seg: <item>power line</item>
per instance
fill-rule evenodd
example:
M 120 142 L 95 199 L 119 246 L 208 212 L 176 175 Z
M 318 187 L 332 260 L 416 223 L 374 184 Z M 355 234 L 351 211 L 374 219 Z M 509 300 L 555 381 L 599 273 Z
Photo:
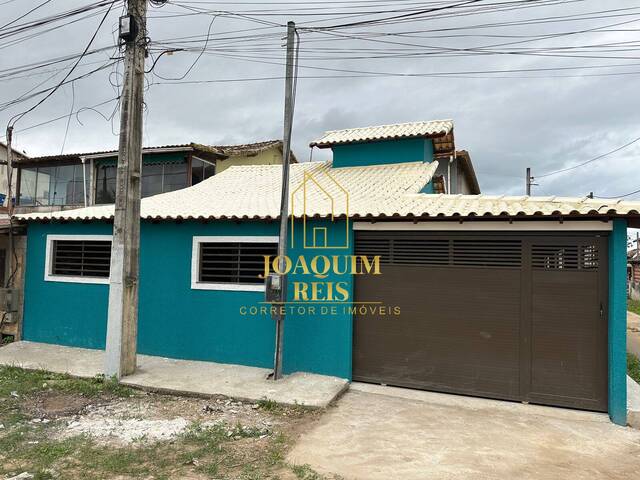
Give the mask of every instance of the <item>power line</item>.
M 0 30 L 5 29 L 3 28 L 7 27 L 24 18 L 33 12 L 44 6 L 52 1 L 53 0 L 45 0 L 45 1 L 33 8 L 28 11 L 22 15 L 11 21 L 1 26 L 0 25 Z
M 100 111 L 96 110 L 97 107 L 103 106 L 108 104 L 114 101 L 119 100 L 119 96 L 98 103 L 87 107 L 87 106 L 81 108 L 73 112 L 44 121 L 37 124 L 31 125 L 17 130 L 13 133 L 21 133 L 46 125 L 56 122 L 60 120 L 65 119 L 73 115 L 76 115 L 76 119 L 82 126 L 82 122 L 79 121 L 79 114 L 86 110 L 90 110 L 95 112 L 102 116 L 106 121 L 110 121 L 110 118 L 103 115 Z M 5 139 L 5 136 L 1 136 L 0 139 Z
M 73 17 L 74 16 L 94 10 L 109 6 L 116 1 L 122 1 L 120 0 L 115 0 L 113 1 L 107 0 L 93 3 L 78 8 L 28 22 L 16 25 L 12 28 L 0 28 L 0 38 L 4 38 L 26 31 Z
M 619 147 L 598 156 L 576 165 L 559 170 L 537 176 L 534 178 L 538 179 L 550 176 L 569 171 L 576 169 L 593 162 L 605 157 L 609 155 L 617 152 L 639 141 L 640 141 L 640 137 L 638 137 Z
M 183 80 L 191 71 L 193 69 L 204 53 L 208 45 L 210 36 L 211 30 L 215 21 L 218 17 L 218 15 L 214 15 L 209 25 L 206 37 L 206 40 L 200 52 L 194 61 L 185 72 L 184 74 L 179 77 L 172 78 L 170 77 L 164 77 L 154 72 L 154 76 L 155 75 L 164 80 Z M 157 58 L 153 63 L 151 67 L 148 71 L 145 71 L 145 73 L 153 72 L 156 64 L 160 57 L 165 53 L 169 53 L 169 51 L 163 51 Z
M 52 89 L 50 90 L 48 94 L 30 108 L 23 112 L 12 117 L 9 122 L 8 125 L 12 127 L 27 114 L 35 109 L 43 103 L 55 93 L 66 81 L 76 68 L 91 46 L 112 8 L 118 0 L 113 0 L 111 3 L 109 8 L 103 17 L 79 58 L 67 73 L 63 79 Z
M 119 62 L 115 61 L 109 62 L 99 67 L 88 72 L 63 81 L 53 87 L 48 88 L 29 94 L 29 95 L 0 104 L 0 112 L 10 107 L 36 97 L 44 93 L 50 92 L 43 100 L 31 108 L 35 108 L 55 92 L 59 87 L 87 77 L 99 71 L 100 71 L 108 68 Z M 24 114 L 28 113 L 33 109 L 28 109 Z M 13 117 L 21 116 L 22 114 L 20 114 Z
M 596 195 L 597 198 L 606 199 L 614 199 L 623 198 L 636 194 L 640 193 L 640 189 L 634 191 L 620 195 L 614 196 L 602 196 Z

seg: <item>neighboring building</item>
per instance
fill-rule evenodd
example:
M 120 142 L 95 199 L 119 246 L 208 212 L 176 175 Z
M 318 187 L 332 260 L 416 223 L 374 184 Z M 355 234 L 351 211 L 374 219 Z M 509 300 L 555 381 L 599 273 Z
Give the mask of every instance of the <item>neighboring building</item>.
M 8 279 L 12 279 L 21 285 L 23 277 L 23 264 L 14 264 L 13 260 L 14 256 L 10 255 L 10 232 L 14 233 L 12 246 L 17 255 L 22 258 L 26 242 L 25 237 L 17 234 L 23 231 L 21 227 L 12 227 L 8 212 L 8 167 L 7 163 L 8 157 L 8 149 L 6 144 L 0 142 L 0 288 L 5 287 Z M 18 322 L 15 316 L 7 312 L 0 306 L 0 341 L 4 335 L 17 335 Z M 19 161 L 27 157 L 25 153 L 13 149 L 13 161 Z M 14 196 L 17 183 L 14 169 L 12 180 L 12 191 Z
M 310 143 L 310 147 L 332 149 L 334 167 L 399 163 L 421 161 L 425 162 L 438 161 L 438 167 L 431 182 L 424 188 L 424 193 L 479 194 L 480 188 L 468 151 L 456 151 L 452 120 L 447 120 L 432 121 L 347 129 L 343 130 L 328 131 L 319 139 Z
M 71 209 L 89 205 L 115 203 L 117 151 L 96 152 L 23 158 L 15 160 L 17 182 L 16 213 L 26 213 L 34 211 L 51 211 Z M 277 140 L 243 145 L 221 146 L 208 146 L 195 143 L 144 148 L 141 183 L 142 197 L 168 192 L 194 185 L 233 165 L 282 164 L 282 142 Z
M 639 246 L 629 251 L 627 255 L 628 267 L 628 285 L 630 298 L 636 300 L 640 300 L 640 244 Z
M 51 212 L 98 204 L 112 204 L 115 200 L 117 151 L 111 151 L 29 157 L 14 150 L 13 195 L 16 200 L 15 213 Z M 233 165 L 282 164 L 282 141 L 274 140 L 242 145 L 209 146 L 194 143 L 144 148 L 141 187 L 143 197 L 169 192 L 195 185 Z M 9 255 L 9 220 L 0 206 L 0 279 L 3 287 L 6 279 L 11 278 L 13 286 L 21 289 L 23 282 L 23 267 L 25 263 L 25 239 L 22 229 L 13 225 L 15 255 Z M 4 336 L 20 337 L 20 314 L 3 315 L 0 310 L 0 339 Z M 0 169 L 0 181 L 5 188 L 0 188 L 0 192 L 6 191 L 6 166 Z M 5 259 L 16 259 L 15 266 Z M 0 144 L 0 154 L 6 154 L 6 146 L 3 152 Z
M 6 199 L 8 196 L 7 166 L 8 150 L 6 143 L 0 142 L 0 197 L 3 201 L 0 201 L 0 206 L 6 206 Z M 26 154 L 13 149 L 13 160 L 18 161 L 27 158 Z M 12 190 L 15 195 L 16 189 L 16 177 L 15 170 L 12 179 Z
M 289 267 L 283 358 L 285 372 L 312 372 L 360 381 L 606 412 L 618 424 L 626 424 L 626 310 L 625 306 L 626 228 L 640 226 L 640 203 L 582 198 L 431 194 L 436 176 L 445 174 L 437 153 L 444 142 L 442 159 L 456 161 L 452 122 L 424 122 L 329 133 L 312 145 L 333 149 L 333 161 L 291 165 L 291 234 L 288 240 Z M 278 243 L 281 167 L 267 165 L 233 167 L 190 188 L 142 199 L 141 216 L 138 350 L 141 354 L 265 367 L 273 365 L 274 326 L 261 277 L 265 256 L 275 255 Z M 24 340 L 98 349 L 105 348 L 113 205 L 103 205 L 68 211 L 22 215 L 28 236 L 23 335 Z M 451 175 L 442 181 L 452 189 L 461 188 Z M 460 167 L 461 176 L 469 175 L 468 167 Z

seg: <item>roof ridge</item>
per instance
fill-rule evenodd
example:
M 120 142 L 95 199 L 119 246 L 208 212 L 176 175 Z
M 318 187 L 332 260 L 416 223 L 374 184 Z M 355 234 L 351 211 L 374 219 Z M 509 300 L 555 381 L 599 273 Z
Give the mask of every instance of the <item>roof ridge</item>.
M 361 127 L 353 127 L 341 129 L 329 130 L 326 131 L 325 134 L 332 133 L 347 131 L 356 130 L 360 130 L 374 128 L 392 127 L 412 125 L 429 123 L 444 122 L 450 122 L 454 123 L 452 119 L 436 119 L 432 120 L 424 120 L 408 122 L 394 123 L 389 124 L 373 125 Z
M 222 145 L 211 144 L 192 141 L 183 143 L 160 145 L 146 145 L 142 146 L 142 150 L 153 150 L 177 148 L 187 148 L 223 150 L 225 148 L 229 148 L 245 147 L 249 148 L 253 146 L 263 146 L 271 144 L 282 143 L 282 139 L 267 140 L 247 143 L 242 143 Z M 88 156 L 101 154 L 118 153 L 118 149 L 110 149 L 106 150 L 102 150 L 74 152 L 59 154 L 50 154 L 27 157 L 31 160 L 37 160 L 45 158 L 72 157 Z M 24 153 L 20 155 L 26 156 Z

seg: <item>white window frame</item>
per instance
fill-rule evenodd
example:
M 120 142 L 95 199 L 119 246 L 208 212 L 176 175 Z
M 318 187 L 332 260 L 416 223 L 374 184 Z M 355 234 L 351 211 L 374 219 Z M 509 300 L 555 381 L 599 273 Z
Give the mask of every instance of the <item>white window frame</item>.
M 83 241 L 113 241 L 112 235 L 72 235 L 50 234 L 46 236 L 45 270 L 44 275 L 44 281 L 74 283 L 99 284 L 109 284 L 110 277 L 92 277 L 55 275 L 52 273 L 53 267 L 53 242 L 60 240 L 66 241 L 70 240 Z
M 193 236 L 192 247 L 191 282 L 191 289 L 198 290 L 246 291 L 265 292 L 264 284 L 221 283 L 216 283 L 202 282 L 198 281 L 199 276 L 200 254 L 200 243 L 224 243 L 228 242 L 243 243 L 273 243 L 277 244 L 279 240 L 279 236 Z

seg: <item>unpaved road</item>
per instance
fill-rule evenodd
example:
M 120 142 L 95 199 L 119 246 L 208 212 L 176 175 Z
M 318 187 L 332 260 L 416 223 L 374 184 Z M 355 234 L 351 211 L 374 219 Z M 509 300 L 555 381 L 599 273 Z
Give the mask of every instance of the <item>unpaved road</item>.
M 312 430 L 302 436 L 289 454 L 289 461 L 300 464 L 306 463 L 319 472 L 334 473 L 347 479 L 386 480 L 392 479 L 413 480 L 477 479 L 486 480 L 627 480 L 640 478 L 640 431 L 613 425 L 605 414 L 578 411 L 376 386 L 355 384 L 329 413 L 324 416 Z
M 640 358 L 640 316 L 632 312 L 627 312 L 627 352 L 632 353 Z

